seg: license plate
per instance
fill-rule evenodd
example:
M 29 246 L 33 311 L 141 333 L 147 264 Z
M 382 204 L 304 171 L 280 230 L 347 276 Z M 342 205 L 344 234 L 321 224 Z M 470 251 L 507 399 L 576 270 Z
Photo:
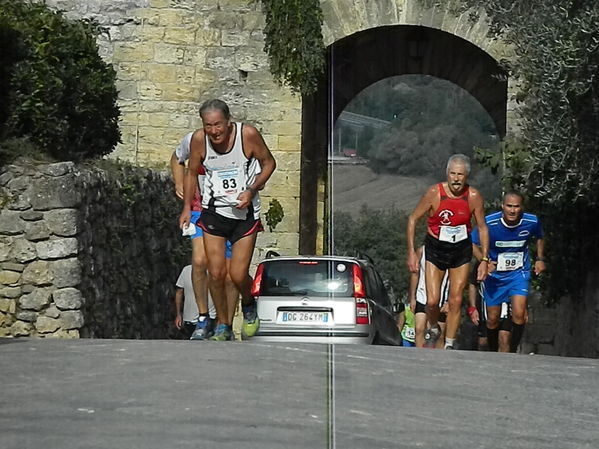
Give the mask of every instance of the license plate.
M 278 318 L 278 322 L 284 324 L 330 324 L 330 312 L 313 312 L 293 311 L 288 312 L 279 312 Z

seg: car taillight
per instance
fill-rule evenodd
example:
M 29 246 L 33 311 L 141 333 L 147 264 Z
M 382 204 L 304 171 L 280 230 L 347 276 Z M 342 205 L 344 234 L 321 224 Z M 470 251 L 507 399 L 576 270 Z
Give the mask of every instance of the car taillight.
M 261 285 L 264 267 L 264 265 L 260 264 L 257 269 L 251 290 L 251 295 L 255 297 L 256 297 L 260 296 L 261 292 Z
M 355 298 L 356 304 L 356 324 L 369 324 L 369 316 L 368 303 L 365 298 Z
M 354 293 L 354 297 L 359 298 L 365 298 L 365 291 L 362 271 L 361 267 L 357 265 L 353 265 L 353 275 Z
M 353 274 L 354 294 L 356 305 L 356 324 L 369 324 L 369 309 L 368 302 L 366 298 L 362 269 L 359 265 L 353 265 Z

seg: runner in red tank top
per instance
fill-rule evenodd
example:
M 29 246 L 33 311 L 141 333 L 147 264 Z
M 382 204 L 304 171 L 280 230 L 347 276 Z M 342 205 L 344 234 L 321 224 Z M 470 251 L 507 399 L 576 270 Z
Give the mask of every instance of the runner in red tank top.
M 410 271 L 416 273 L 419 269 L 419 261 L 415 249 L 415 229 L 418 221 L 428 213 L 427 234 L 425 241 L 426 257 L 425 277 L 427 296 L 427 319 L 431 327 L 428 334 L 432 340 L 439 339 L 440 329 L 438 325 L 440 289 L 444 274 L 448 269 L 450 287 L 445 349 L 453 349 L 460 322 L 463 291 L 467 283 L 472 250 L 470 235 L 472 227 L 471 219 L 474 216 L 480 232 L 483 257 L 478 273 L 478 279 L 482 280 L 486 277 L 488 269 L 488 232 L 485 222 L 482 196 L 478 190 L 468 185 L 467 180 L 470 170 L 470 162 L 468 156 L 457 154 L 450 157 L 447 164 L 447 181 L 430 187 L 409 217 L 407 228 L 407 263 Z
M 443 183 L 439 183 L 438 187 L 440 195 L 440 202 L 437 209 L 428 219 L 428 227 L 433 237 L 439 238 L 440 228 L 443 226 L 455 226 L 466 225 L 469 234 L 472 228 L 471 223 L 471 214 L 468 199 L 469 199 L 470 187 L 466 185 L 463 193 L 457 198 L 449 197 L 445 191 Z

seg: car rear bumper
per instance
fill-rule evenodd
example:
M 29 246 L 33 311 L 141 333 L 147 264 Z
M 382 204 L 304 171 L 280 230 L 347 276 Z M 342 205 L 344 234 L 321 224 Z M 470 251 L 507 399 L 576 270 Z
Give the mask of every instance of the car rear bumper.
M 301 331 L 289 331 L 284 332 L 268 331 L 259 331 L 255 336 L 250 339 L 253 341 L 274 343 L 278 342 L 312 343 L 335 344 L 370 344 L 372 339 L 368 333 L 344 332 L 318 332 L 320 333 Z

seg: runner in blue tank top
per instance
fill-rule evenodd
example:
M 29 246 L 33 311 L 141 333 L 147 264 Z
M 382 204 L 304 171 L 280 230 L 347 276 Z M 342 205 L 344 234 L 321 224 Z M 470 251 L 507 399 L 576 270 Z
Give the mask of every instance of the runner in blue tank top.
M 536 239 L 536 259 L 533 270 L 537 275 L 545 271 L 543 229 L 537 216 L 523 212 L 523 197 L 519 193 L 511 192 L 504 195 L 501 211 L 488 215 L 485 219 L 489 234 L 489 257 L 491 261 L 489 268 L 490 273 L 484 281 L 484 299 L 487 306 L 487 331 L 490 350 L 497 350 L 498 326 L 502 303 L 512 303 L 512 319 L 513 323 L 510 347 L 510 352 L 516 352 L 522 336 L 526 319 L 527 298 L 531 273 L 531 259 L 528 247 L 530 242 Z M 473 246 L 480 245 L 478 233 L 476 229 L 472 235 Z

